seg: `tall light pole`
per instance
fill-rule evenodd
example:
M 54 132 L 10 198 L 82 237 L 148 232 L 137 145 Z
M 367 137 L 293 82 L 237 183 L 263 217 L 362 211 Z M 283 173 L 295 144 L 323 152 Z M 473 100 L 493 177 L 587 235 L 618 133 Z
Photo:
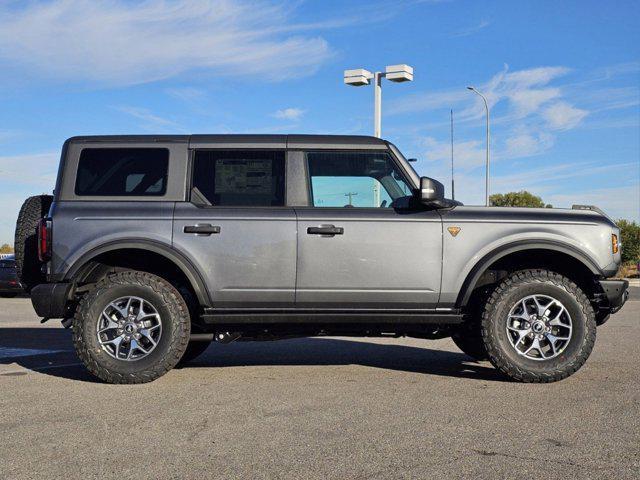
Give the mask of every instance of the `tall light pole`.
M 374 89 L 374 136 L 381 137 L 381 120 L 382 108 L 381 104 L 382 88 L 382 78 L 399 83 L 413 80 L 413 68 L 405 64 L 386 66 L 384 73 L 379 71 L 373 73 L 364 69 L 344 70 L 344 83 L 348 85 L 357 86 L 362 86 L 369 85 L 373 79 Z
M 486 112 L 486 174 L 485 197 L 485 202 L 486 206 L 489 206 L 489 202 L 490 176 L 490 113 L 486 97 L 472 86 L 468 86 L 467 88 L 480 96 L 483 100 Z

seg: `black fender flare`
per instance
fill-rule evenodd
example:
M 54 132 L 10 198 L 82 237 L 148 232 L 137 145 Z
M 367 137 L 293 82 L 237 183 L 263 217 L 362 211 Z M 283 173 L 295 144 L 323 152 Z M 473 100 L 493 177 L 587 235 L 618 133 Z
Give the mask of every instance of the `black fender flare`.
M 587 254 L 571 245 L 556 241 L 550 240 L 537 240 L 533 241 L 523 240 L 506 244 L 499 247 L 487 254 L 475 264 L 467 276 L 458 295 L 456 302 L 456 307 L 462 307 L 466 306 L 477 283 L 480 278 L 490 266 L 498 260 L 510 254 L 528 250 L 549 250 L 565 254 L 570 256 L 577 260 L 590 270 L 595 276 L 600 277 L 605 276 L 594 260 Z
M 72 281 L 85 265 L 93 259 L 102 254 L 112 251 L 127 249 L 140 249 L 150 251 L 164 257 L 176 265 L 185 275 L 191 284 L 195 292 L 201 306 L 210 306 L 211 303 L 206 285 L 202 277 L 197 269 L 188 258 L 176 250 L 167 245 L 156 241 L 145 239 L 128 239 L 126 240 L 118 240 L 106 243 L 87 251 L 68 268 L 64 275 L 64 281 Z

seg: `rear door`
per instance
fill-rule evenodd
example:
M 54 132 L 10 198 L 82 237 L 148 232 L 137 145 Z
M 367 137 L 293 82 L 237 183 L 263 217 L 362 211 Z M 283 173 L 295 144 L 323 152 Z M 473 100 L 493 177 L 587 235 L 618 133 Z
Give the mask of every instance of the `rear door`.
M 412 185 L 387 151 L 310 151 L 303 153 L 311 206 L 295 208 L 298 218 L 298 247 L 296 295 L 296 306 L 302 308 L 369 309 L 383 308 L 410 309 L 429 309 L 437 306 L 441 279 L 442 235 L 441 218 L 437 212 L 411 208 Z
M 173 232 L 173 246 L 187 255 L 204 277 L 214 307 L 243 308 L 293 307 L 295 294 L 296 247 L 296 221 L 294 209 L 285 206 L 285 147 L 257 149 L 195 149 L 192 153 L 192 164 L 190 201 L 176 203 Z

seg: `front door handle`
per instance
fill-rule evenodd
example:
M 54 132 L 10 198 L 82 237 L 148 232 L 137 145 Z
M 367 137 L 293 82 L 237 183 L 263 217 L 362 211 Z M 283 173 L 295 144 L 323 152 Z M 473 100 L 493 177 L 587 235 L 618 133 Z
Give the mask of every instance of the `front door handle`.
M 332 236 L 337 235 L 343 235 L 344 231 L 343 227 L 337 227 L 333 225 L 325 225 L 318 227 L 307 227 L 307 234 Z
M 183 228 L 184 233 L 195 234 L 204 236 L 208 236 L 212 234 L 219 234 L 221 230 L 221 227 L 208 224 L 199 224 L 195 225 L 188 225 Z

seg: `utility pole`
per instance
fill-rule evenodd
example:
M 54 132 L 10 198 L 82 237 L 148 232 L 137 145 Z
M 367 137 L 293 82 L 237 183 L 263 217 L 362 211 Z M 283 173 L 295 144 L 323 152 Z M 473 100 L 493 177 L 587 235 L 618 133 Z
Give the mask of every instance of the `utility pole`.
M 472 86 L 468 86 L 467 89 L 472 91 L 480 96 L 483 100 L 486 112 L 486 175 L 485 196 L 485 200 L 486 206 L 489 206 L 490 174 L 490 114 L 488 104 L 486 97 Z
M 344 196 L 349 197 L 349 205 L 352 206 L 353 206 L 352 201 L 352 197 L 358 195 L 358 193 L 356 192 L 349 192 L 345 194 L 344 195 Z
M 451 124 L 451 184 L 452 196 L 452 200 L 455 200 L 454 174 L 454 148 L 453 125 L 453 111 L 452 108 L 450 112 L 451 118 L 450 116 Z

